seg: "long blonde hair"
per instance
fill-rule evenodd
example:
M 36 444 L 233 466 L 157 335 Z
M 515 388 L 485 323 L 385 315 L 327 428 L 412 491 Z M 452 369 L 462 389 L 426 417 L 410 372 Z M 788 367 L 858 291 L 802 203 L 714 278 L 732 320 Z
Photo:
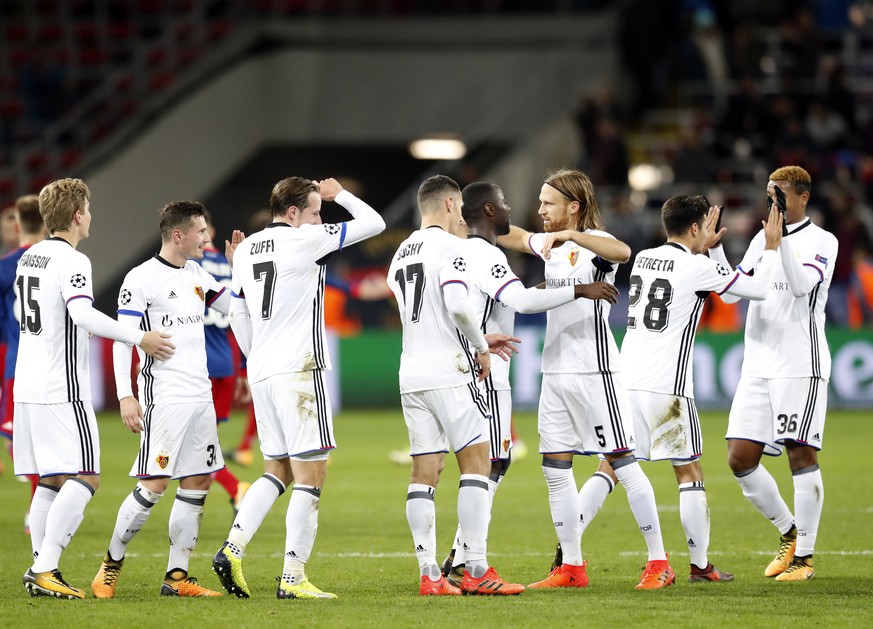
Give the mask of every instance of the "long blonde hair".
M 576 201 L 581 206 L 576 214 L 576 223 L 575 228 L 578 232 L 590 229 L 602 229 L 603 225 L 592 182 L 586 174 L 576 169 L 562 169 L 551 173 L 546 179 L 545 183 L 555 189 L 570 201 Z

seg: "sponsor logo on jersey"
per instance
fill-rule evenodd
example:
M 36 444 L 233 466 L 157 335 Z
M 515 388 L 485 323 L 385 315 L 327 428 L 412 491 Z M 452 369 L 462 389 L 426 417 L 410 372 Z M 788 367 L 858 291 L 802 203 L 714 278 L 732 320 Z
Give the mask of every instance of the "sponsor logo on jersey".
M 169 455 L 158 455 L 155 460 L 161 469 L 166 469 L 169 463 Z
M 828 262 L 827 258 L 817 254 L 815 257 L 815 260 L 822 264 L 822 265 L 827 266 Z
M 132 299 L 132 294 L 127 288 L 123 288 L 120 293 L 119 297 L 119 301 L 121 305 L 126 305 L 130 303 Z
M 464 257 L 458 257 L 453 260 L 453 267 L 458 271 L 462 272 L 466 271 L 466 263 Z
M 575 266 L 579 256 L 579 251 L 578 249 L 574 249 L 569 253 L 568 257 L 569 263 L 570 261 L 571 266 Z
M 71 278 L 71 285 L 76 288 L 81 288 L 85 287 L 86 283 L 86 279 L 84 275 L 80 274 L 74 274 Z
M 177 297 L 177 296 L 174 291 L 171 290 L 168 296 L 168 299 L 176 299 Z
M 507 273 L 507 267 L 501 264 L 496 264 L 492 267 L 491 272 L 492 276 L 499 279 L 504 277 Z
M 205 301 L 205 295 L 203 290 L 201 286 L 195 286 L 194 289 L 195 294 L 202 300 L 200 301 Z

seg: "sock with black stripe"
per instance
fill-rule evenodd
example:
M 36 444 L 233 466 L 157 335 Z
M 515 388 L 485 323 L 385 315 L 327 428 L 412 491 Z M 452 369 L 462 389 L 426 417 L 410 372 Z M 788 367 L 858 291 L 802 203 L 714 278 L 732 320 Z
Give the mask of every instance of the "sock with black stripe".
M 117 561 L 123 559 L 126 551 L 126 547 L 137 533 L 139 532 L 151 513 L 151 508 L 159 501 L 163 494 L 150 491 L 139 482 L 134 490 L 125 499 L 119 509 L 108 551 L 110 558 Z
M 685 533 L 690 555 L 690 563 L 704 570 L 708 565 L 708 547 L 710 536 L 710 519 L 705 489 L 702 481 L 679 483 L 680 520 Z
M 430 568 L 437 565 L 436 560 L 436 522 L 434 498 L 435 488 L 426 484 L 412 483 L 408 487 L 406 502 L 406 516 L 412 535 L 420 570 L 428 570 L 427 574 L 431 573 Z
M 296 484 L 293 488 L 286 516 L 286 537 L 283 574 L 283 580 L 291 585 L 295 585 L 305 578 L 305 565 L 309 558 L 314 544 L 318 526 L 318 514 L 321 489 L 306 485 Z
M 490 516 L 490 506 L 488 477 L 476 474 L 461 474 L 460 479 L 457 506 L 459 523 L 463 532 L 466 570 L 470 573 L 473 578 L 481 578 L 488 569 L 487 556 L 487 535 Z
M 208 492 L 204 490 L 183 489 L 180 487 L 176 492 L 176 496 L 170 513 L 169 524 L 170 547 L 167 571 L 182 570 L 187 572 L 191 554 L 196 546 L 206 497 Z
M 228 548 L 233 555 L 240 560 L 243 556 L 247 545 L 257 531 L 278 497 L 284 493 L 286 487 L 277 477 L 271 474 L 265 474 L 251 485 L 246 494 L 246 498 L 241 505 L 227 538 Z

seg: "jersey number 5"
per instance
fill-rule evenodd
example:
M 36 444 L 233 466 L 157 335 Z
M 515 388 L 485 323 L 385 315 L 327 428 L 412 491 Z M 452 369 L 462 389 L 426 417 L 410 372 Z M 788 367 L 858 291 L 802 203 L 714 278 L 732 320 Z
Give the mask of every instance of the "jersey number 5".
M 418 321 L 422 304 L 422 298 L 425 282 L 424 268 L 422 263 L 413 263 L 397 270 L 395 274 L 395 280 L 399 286 L 405 303 L 405 307 L 408 307 L 407 301 L 406 286 L 407 282 L 414 284 L 414 290 L 410 320 L 413 324 Z
M 672 301 L 673 295 L 673 288 L 668 279 L 658 278 L 651 283 L 647 297 L 648 301 L 644 311 L 643 321 L 647 329 L 656 332 L 661 332 L 667 328 L 669 316 L 668 307 Z M 639 301 L 642 296 L 644 283 L 641 277 L 633 274 L 630 278 L 629 295 L 629 308 L 634 307 Z M 636 327 L 636 317 L 628 317 L 627 325 L 629 329 Z
M 17 281 L 20 309 L 19 315 L 20 325 L 20 329 L 21 333 L 28 332 L 37 336 L 42 330 L 40 308 L 39 304 L 33 295 L 33 291 L 38 291 L 40 282 L 38 277 L 18 276 Z

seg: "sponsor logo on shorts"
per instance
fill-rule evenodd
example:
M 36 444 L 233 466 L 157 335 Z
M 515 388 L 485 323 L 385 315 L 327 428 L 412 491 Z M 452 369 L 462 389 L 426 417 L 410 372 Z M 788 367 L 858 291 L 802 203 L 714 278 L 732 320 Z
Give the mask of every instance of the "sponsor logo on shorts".
M 169 463 L 169 456 L 165 455 L 158 455 L 155 460 L 161 469 L 165 469 Z

